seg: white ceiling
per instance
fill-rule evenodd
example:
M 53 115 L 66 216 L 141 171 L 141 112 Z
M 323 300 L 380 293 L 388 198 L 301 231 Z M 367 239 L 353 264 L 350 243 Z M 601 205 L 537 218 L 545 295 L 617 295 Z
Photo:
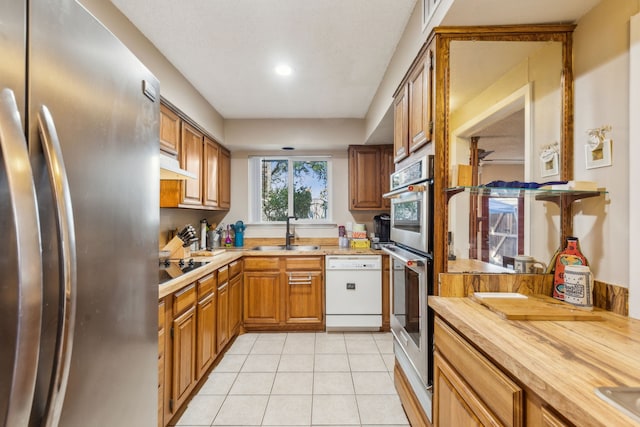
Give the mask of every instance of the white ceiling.
M 214 0 L 202 1 L 148 0 L 111 0 L 225 118 L 363 118 L 366 113 L 417 0 Z M 295 71 L 290 78 L 282 78 L 272 71 L 279 62 L 288 62 Z
M 422 0 L 196 0 L 185 1 L 163 0 L 111 0 L 225 118 L 361 118 L 365 116 L 414 7 L 421 7 Z M 601 0 L 454 0 L 441 25 L 484 25 L 574 22 Z M 388 114 L 373 137 L 389 141 L 392 134 L 392 115 Z M 279 61 L 288 61 L 295 71 L 291 79 L 282 79 L 272 72 Z M 449 0 L 440 0 L 444 6 Z

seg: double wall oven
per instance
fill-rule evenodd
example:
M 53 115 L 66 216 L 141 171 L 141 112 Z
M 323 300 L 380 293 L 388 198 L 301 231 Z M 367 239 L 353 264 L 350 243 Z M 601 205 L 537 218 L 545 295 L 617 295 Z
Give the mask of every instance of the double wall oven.
M 431 418 L 432 380 L 433 315 L 427 305 L 427 296 L 433 293 L 433 156 L 424 156 L 391 175 L 391 191 L 383 195 L 391 201 L 390 237 L 393 243 L 383 247 L 384 252 L 390 255 L 391 265 L 391 326 L 394 339 L 394 350 L 396 358 L 427 414 Z

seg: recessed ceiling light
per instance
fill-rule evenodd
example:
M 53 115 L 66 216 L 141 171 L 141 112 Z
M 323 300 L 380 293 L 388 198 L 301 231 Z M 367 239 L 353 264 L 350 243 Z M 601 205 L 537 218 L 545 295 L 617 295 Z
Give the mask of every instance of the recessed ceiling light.
M 289 65 L 285 64 L 280 64 L 276 66 L 274 70 L 278 75 L 283 76 L 287 76 L 291 75 L 293 70 L 292 69 Z

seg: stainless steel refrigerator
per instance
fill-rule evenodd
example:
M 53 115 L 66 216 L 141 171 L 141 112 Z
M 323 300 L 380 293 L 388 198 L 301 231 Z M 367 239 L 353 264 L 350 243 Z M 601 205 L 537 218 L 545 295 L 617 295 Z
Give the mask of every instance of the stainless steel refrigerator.
M 157 349 L 157 261 L 159 214 L 159 84 L 152 74 L 108 31 L 81 6 L 73 0 L 0 0 L 0 289 L 0 426 L 157 426 L 158 380 Z

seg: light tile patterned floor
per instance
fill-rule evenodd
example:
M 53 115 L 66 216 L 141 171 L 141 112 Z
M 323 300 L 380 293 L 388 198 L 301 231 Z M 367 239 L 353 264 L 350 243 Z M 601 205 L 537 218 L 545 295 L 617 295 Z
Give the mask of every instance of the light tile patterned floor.
M 209 426 L 297 426 L 367 427 L 371 426 L 404 427 L 410 426 L 393 385 L 393 368 L 394 362 L 392 338 L 390 333 L 250 333 L 239 336 L 189 405 L 177 424 L 182 427 Z

